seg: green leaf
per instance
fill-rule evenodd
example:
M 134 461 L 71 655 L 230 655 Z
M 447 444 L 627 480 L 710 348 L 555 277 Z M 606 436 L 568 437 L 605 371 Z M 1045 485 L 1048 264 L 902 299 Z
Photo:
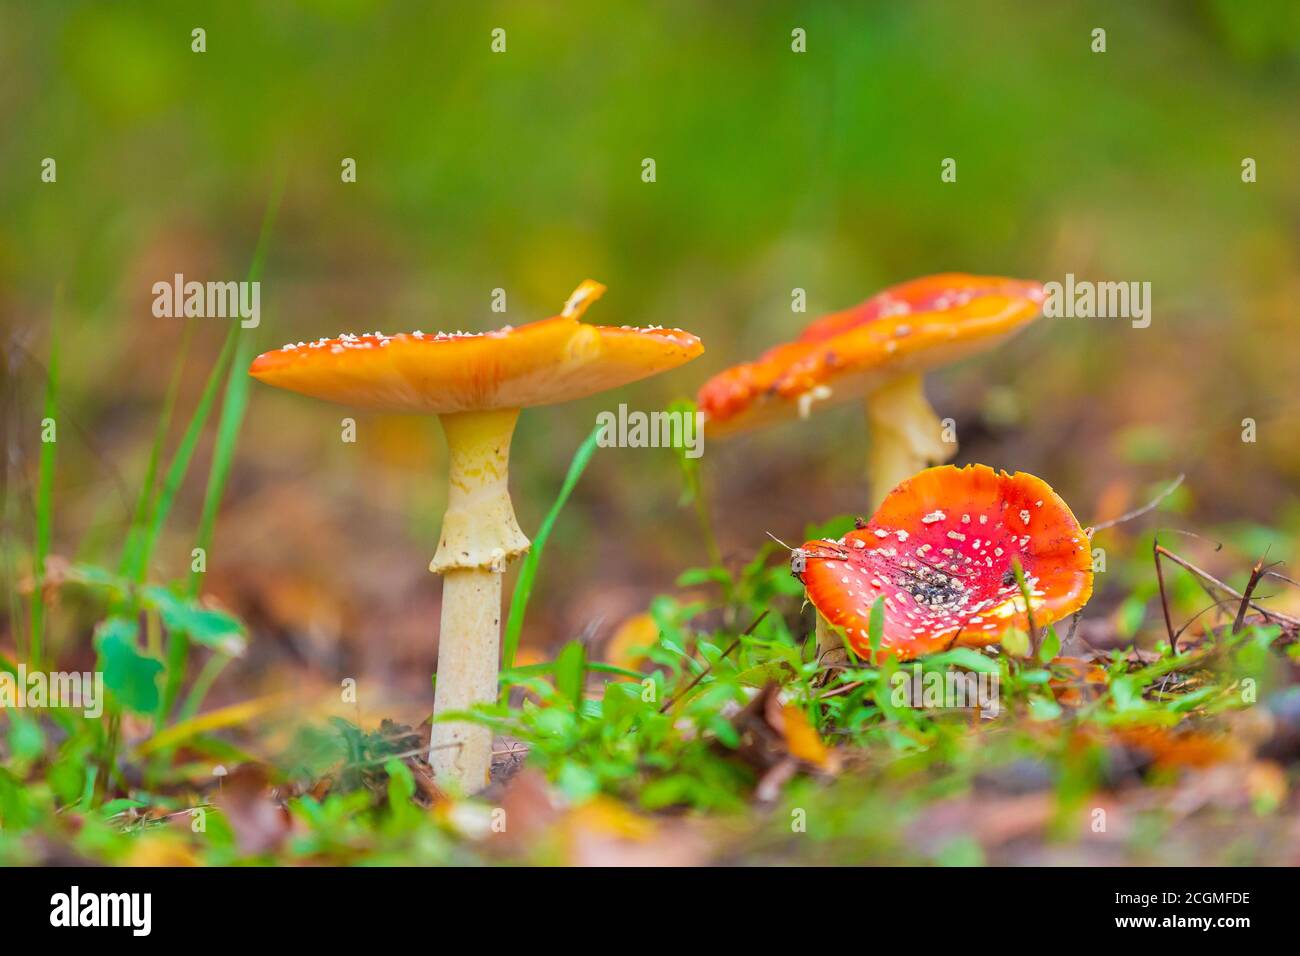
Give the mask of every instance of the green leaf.
M 624 726 L 632 724 L 645 710 L 648 705 L 641 700 L 643 691 L 641 684 L 622 682 L 611 682 L 605 685 L 602 701 L 602 716 L 609 723 L 615 726 Z
M 1028 656 L 1030 649 L 1029 635 L 1019 628 L 1012 627 L 1004 631 L 1000 638 L 1000 643 L 1007 654 L 1013 657 L 1020 658 Z
M 143 802 L 126 798 L 119 798 L 107 802 L 99 808 L 100 815 L 107 819 L 112 817 L 129 809 L 141 808 L 148 805 Z
M 1059 636 L 1055 630 L 1054 626 L 1048 625 L 1039 648 L 1039 662 L 1047 663 L 1054 659 L 1060 651 L 1061 643 Z
M 29 761 L 39 756 L 44 752 L 45 739 L 39 723 L 17 711 L 10 711 L 12 725 L 8 737 L 11 756 L 20 761 Z
M 503 641 L 502 665 L 505 670 L 512 667 L 521 636 L 524 618 L 544 548 L 560 513 L 598 446 L 602 428 L 598 424 L 580 446 L 571 463 L 559 493 L 541 524 L 521 567 L 512 598 Z
M 413 775 L 405 763 L 401 759 L 393 758 L 385 762 L 384 768 L 389 777 L 388 790 L 388 797 L 391 809 L 396 810 L 409 804 L 414 795 L 416 787 Z
M 557 784 L 566 797 L 571 801 L 580 802 L 595 796 L 600 790 L 600 781 L 596 774 L 589 768 L 575 761 L 565 761 L 557 776 Z
M 942 667 L 957 666 L 977 673 L 996 674 L 1000 673 L 1000 668 L 998 662 L 984 654 L 971 648 L 959 647 L 934 655 L 927 659 L 931 664 Z
M 580 641 L 574 640 L 565 645 L 556 659 L 555 674 L 556 688 L 559 694 L 576 708 L 581 704 L 585 684 L 586 664 L 586 649 Z
M 877 597 L 870 610 L 868 628 L 869 646 L 874 658 L 881 648 L 883 639 L 884 613 L 883 597 Z
M 1142 689 L 1133 676 L 1126 675 L 1112 679 L 1109 690 L 1117 711 L 1134 711 L 1148 709 L 1148 704 L 1142 695 Z
M 162 663 L 139 652 L 136 645 L 137 623 L 131 619 L 115 617 L 102 622 L 96 630 L 94 642 L 99 654 L 106 688 L 111 691 L 122 706 L 139 713 L 153 713 L 159 704 L 158 678 L 164 669 Z
M 186 636 L 196 642 L 231 656 L 241 656 L 245 649 L 245 637 L 243 625 L 235 616 L 222 611 L 203 607 L 194 601 L 183 599 L 162 586 L 148 586 L 143 592 L 146 607 L 157 610 L 168 629 Z
M 734 725 L 727 719 L 719 714 L 714 714 L 708 721 L 707 725 L 721 743 L 729 748 L 735 749 L 741 745 L 741 739 Z
M 685 506 L 694 503 L 699 499 L 701 492 L 699 472 L 700 468 L 700 456 L 692 457 L 687 456 L 688 448 L 683 444 L 672 447 L 677 461 L 683 481 L 683 489 L 679 501 L 679 506 Z M 670 403 L 666 409 L 670 415 L 680 415 L 682 421 L 698 422 L 696 415 L 698 409 L 695 402 L 689 399 L 677 399 Z
M 1029 699 L 1029 712 L 1032 719 L 1039 721 L 1053 720 L 1061 716 L 1062 709 L 1054 700 L 1044 697 L 1036 696 Z

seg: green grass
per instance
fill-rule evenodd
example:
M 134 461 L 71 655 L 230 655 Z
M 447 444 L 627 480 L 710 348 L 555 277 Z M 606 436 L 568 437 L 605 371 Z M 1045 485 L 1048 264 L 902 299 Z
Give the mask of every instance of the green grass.
M 527 748 L 529 762 L 573 805 L 609 797 L 644 815 L 692 813 L 743 835 L 748 855 L 781 859 L 943 863 L 986 862 L 984 848 L 972 839 L 923 849 L 899 838 L 940 796 L 975 793 L 975 781 L 1033 761 L 1051 782 L 1056 839 L 1069 832 L 1093 793 L 1116 786 L 1109 735 L 1132 729 L 1215 731 L 1248 704 L 1240 689 L 1248 684 L 1266 695 L 1285 690 L 1284 661 L 1299 656 L 1275 628 L 1222 629 L 1205 645 L 1175 652 L 1162 643 L 1154 663 L 1117 652 L 1100 662 L 1107 681 L 1093 699 L 1064 706 L 1052 686 L 1070 675 L 1055 628 L 1042 628 L 1035 654 L 1025 633 L 1008 633 L 1001 656 L 959 648 L 907 665 L 850 658 L 848 667 L 827 672 L 814 657 L 813 618 L 781 547 L 768 542 L 739 566 L 728 566 L 703 530 L 699 548 L 709 562 L 679 575 L 681 593 L 662 594 L 648 605 L 657 632 L 634 667 L 595 659 L 584 642 L 570 641 L 549 662 L 513 667 L 527 609 L 554 526 L 599 446 L 599 427 L 580 444 L 521 568 L 504 631 L 502 683 L 512 694 L 466 715 Z M 240 622 L 197 601 L 201 574 L 174 589 L 148 582 L 151 559 L 225 387 L 194 546 L 210 549 L 248 400 L 247 366 L 254 340 L 231 329 L 165 473 L 158 473 L 183 369 L 179 364 L 167 391 L 119 575 L 84 563 L 70 567 L 63 587 L 79 589 L 105 612 L 94 639 L 113 701 L 103 722 L 55 713 L 62 733 L 49 734 L 39 719 L 11 715 L 3 743 L 7 761 L 0 777 L 0 863 L 29 862 L 54 843 L 97 862 L 129 862 L 140 846 L 164 844 L 198 862 L 485 862 L 463 821 L 417 811 L 415 771 L 406 738 L 333 720 L 325 727 L 302 722 L 290 747 L 269 757 L 270 772 L 302 785 L 334 780 L 324 797 L 296 796 L 286 802 L 299 834 L 282 848 L 250 860 L 240 851 L 234 822 L 213 810 L 206 830 L 186 836 L 156 822 L 206 799 L 196 789 L 214 763 L 261 762 L 256 729 L 236 725 L 234 733 L 187 727 L 183 737 L 188 763 L 177 763 L 177 740 L 161 741 L 140 757 L 120 751 L 126 711 L 154 716 L 154 734 L 195 716 L 245 630 Z M 997 677 L 1002 715 L 986 729 L 965 715 L 910 707 L 896 699 L 898 682 L 912 666 L 939 676 L 954 670 Z M 820 741 L 860 767 L 842 778 L 805 762 L 779 792 L 779 804 L 754 813 L 765 776 L 793 744 L 753 702 L 777 688 Z M 1146 535 L 1111 553 L 1111 571 L 1101 583 L 1117 594 L 1116 630 L 1139 632 L 1156 597 Z M 49 443 L 41 448 L 33 560 L 38 573 L 52 545 L 54 453 Z M 793 844 L 778 822 L 791 809 L 817 814 L 818 838 Z M 1169 581 L 1172 604 L 1187 617 L 1202 607 L 1205 596 L 1188 576 Z M 683 461 L 684 506 L 695 506 L 703 529 L 710 527 L 699 474 Z M 268 206 L 249 276 L 261 275 L 279 191 Z M 43 410 L 58 417 L 58 353 L 52 344 Z M 32 595 L 32 661 L 40 659 L 44 604 Z M 1169 822 L 1157 816 L 1143 821 L 1143 847 L 1158 846 Z M 195 644 L 211 650 L 178 708 Z M 839 534 L 853 523 L 847 515 L 805 530 L 808 538 Z M 870 613 L 869 645 L 880 647 L 884 613 L 878 600 Z M 527 862 L 555 862 L 542 841 L 522 852 Z M 1254 527 L 1242 530 L 1243 552 L 1260 539 Z M 765 733 L 775 758 L 753 747 Z M 469 800 L 464 813 L 488 812 L 488 805 Z M 138 759 L 146 761 L 142 778 L 127 773 Z M 1153 774 L 1141 786 L 1168 785 Z
M 39 457 L 39 469 L 37 485 L 35 538 L 33 550 L 33 588 L 30 607 L 30 627 L 28 655 L 33 669 L 40 669 L 44 656 L 45 616 L 45 583 L 46 561 L 50 551 L 53 526 L 53 488 L 56 454 L 58 414 L 58 374 L 59 356 L 56 335 L 60 293 L 53 311 L 54 318 L 51 323 L 50 351 L 47 366 L 42 419 L 55 423 L 55 440 L 45 442 L 43 434 Z
M 1112 763 L 1112 735 L 1130 729 L 1212 732 L 1249 705 L 1240 690 L 1249 680 L 1264 697 L 1285 688 L 1286 655 L 1277 628 L 1248 627 L 1175 654 L 1164 645 L 1155 661 L 1138 662 L 1121 650 L 1098 662 L 1108 678 L 1095 697 L 1066 707 L 1050 685 L 1070 675 L 1054 630 L 1045 627 L 1036 656 L 991 655 L 960 648 L 912 664 L 852 662 L 848 668 L 825 674 L 814 658 L 811 617 L 781 549 L 768 546 L 729 574 L 726 586 L 714 576 L 686 574 L 693 600 L 665 593 L 649 605 L 658 633 L 634 668 L 593 659 L 581 642 L 569 642 L 551 661 L 502 671 L 511 699 L 469 714 L 528 749 L 528 761 L 573 805 L 608 797 L 649 818 L 671 821 L 685 811 L 736 843 L 745 860 L 956 864 L 993 861 L 975 839 L 929 845 L 906 836 L 940 799 L 975 799 L 988 780 L 1015 779 L 1029 767 L 1053 803 L 1052 839 L 1070 846 L 1079 819 L 1105 790 L 1112 801 L 1127 788 L 1170 787 L 1172 779 L 1152 770 L 1135 775 Z M 334 781 L 326 794 L 287 799 L 298 834 L 280 848 L 251 858 L 240 852 L 235 822 L 211 809 L 204 833 L 184 833 L 156 822 L 158 814 L 185 814 L 199 797 L 186 789 L 206 777 L 208 762 L 252 760 L 239 744 L 255 730 L 186 735 L 198 765 L 166 765 L 144 786 L 128 786 L 105 759 L 94 727 L 70 736 L 42 782 L 36 756 L 19 761 L 0 780 L 0 862 L 32 860 L 36 833 L 99 862 L 127 862 L 141 845 L 166 846 L 209 864 L 256 862 L 478 863 L 499 859 L 467 821 L 489 813 L 497 797 L 463 803 L 457 814 L 430 814 L 414 810 L 416 760 L 405 736 L 333 719 L 326 725 L 302 721 L 290 746 L 270 757 L 271 772 L 304 788 L 325 777 Z M 769 718 L 748 712 L 755 695 L 772 686 L 853 769 L 836 774 L 803 764 L 771 804 L 754 804 L 769 765 L 754 754 L 753 737 Z M 927 674 L 968 671 L 997 677 L 1001 712 L 997 720 L 973 722 L 969 713 L 900 706 L 894 690 L 914 665 Z M 1145 811 L 1130 851 L 1134 860 L 1157 861 L 1175 822 L 1158 811 Z M 189 616 L 203 613 L 155 586 L 146 593 L 172 625 L 210 633 L 212 623 Z M 1113 573 L 1139 581 L 1146 549 L 1140 536 L 1123 555 L 1115 548 Z M 562 862 L 553 843 L 541 840 L 510 852 L 524 862 Z M 8 751 L 34 755 L 47 745 L 14 723 Z M 556 516 L 592 453 L 584 442 L 552 513 Z M 87 587 L 127 589 L 130 582 L 92 570 L 76 571 Z M 790 812 L 803 812 L 813 823 L 806 838 L 790 835 Z M 1197 593 L 1171 587 L 1179 613 L 1195 612 Z M 721 622 L 728 607 L 739 621 L 762 619 L 751 634 Z M 783 752 L 782 733 L 769 729 L 777 757 Z M 76 830 L 66 827 L 70 807 L 80 816 Z M 1265 801 L 1256 812 L 1262 822 L 1273 812 Z
M 256 330 L 245 330 L 234 322 L 231 333 L 238 336 L 234 359 L 229 369 L 204 500 L 194 545 L 205 553 L 210 550 L 221 500 L 233 464 L 236 445 L 247 407 L 251 379 L 247 371 L 256 351 Z M 247 276 L 249 282 L 260 281 L 285 185 L 283 172 L 277 179 L 263 219 L 257 243 Z M 203 574 L 192 570 L 189 585 L 189 595 L 198 596 Z
M 587 437 L 576 452 L 559 491 L 533 539 L 531 547 L 522 563 L 511 602 L 509 614 L 503 636 L 502 668 L 512 669 L 521 637 L 526 612 L 546 544 L 560 513 L 598 446 L 601 430 L 598 424 Z

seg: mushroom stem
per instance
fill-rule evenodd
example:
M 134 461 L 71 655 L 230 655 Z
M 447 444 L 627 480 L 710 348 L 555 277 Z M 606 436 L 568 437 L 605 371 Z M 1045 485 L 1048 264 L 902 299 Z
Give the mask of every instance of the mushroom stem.
M 501 577 L 511 560 L 527 551 L 530 543 L 518 527 L 508 489 L 508 455 L 518 409 L 449 414 L 439 416 L 449 448 L 449 493 L 439 546 L 429 569 L 444 577 L 434 715 L 467 710 L 475 704 L 496 702 L 500 651 Z M 471 722 L 434 722 L 431 735 L 430 763 L 439 784 L 469 795 L 484 788 L 490 779 L 491 729 Z
M 502 577 L 500 572 L 480 569 L 455 569 L 444 573 L 434 717 L 446 712 L 464 711 L 479 703 L 492 703 L 496 700 L 499 662 L 499 637 Z M 490 776 L 492 731 L 484 725 L 457 721 L 432 724 L 430 763 L 438 783 L 469 795 L 486 787 Z
M 848 658 L 841 635 L 825 618 L 819 611 L 816 616 L 815 633 L 818 665 L 824 667 L 848 664 Z
M 869 435 L 868 470 L 871 487 L 871 508 L 876 508 L 893 488 L 927 466 L 948 461 L 957 453 L 957 443 L 942 440 L 943 424 L 924 395 L 921 373 L 910 373 L 895 378 L 868 396 L 865 401 Z

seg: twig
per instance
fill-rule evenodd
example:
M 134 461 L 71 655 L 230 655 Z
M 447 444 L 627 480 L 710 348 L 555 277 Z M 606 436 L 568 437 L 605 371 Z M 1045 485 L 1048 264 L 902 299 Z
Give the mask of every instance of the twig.
M 796 550 L 796 549 L 790 546 L 770 532 L 764 532 L 771 540 L 787 550 L 792 552 Z
M 1176 636 L 1180 638 L 1194 622 L 1207 612 L 1218 609 L 1237 600 L 1237 598 L 1229 598 L 1218 600 L 1195 614 L 1178 630 Z
M 1180 473 L 1175 480 L 1154 499 L 1142 507 L 1113 519 L 1085 529 L 1085 533 L 1090 537 L 1097 531 L 1109 528 L 1135 519 L 1155 509 L 1181 485 L 1185 478 L 1185 474 Z
M 1264 576 L 1276 578 L 1292 585 L 1300 587 L 1300 582 L 1283 574 L 1271 570 L 1264 572 Z
M 1164 550 L 1158 543 L 1158 530 L 1153 538 L 1153 559 L 1155 566 L 1159 592 L 1163 614 L 1170 643 L 1171 654 L 1177 654 L 1177 641 L 1178 635 L 1174 633 L 1165 585 L 1162 567 L 1160 560 L 1161 555 Z
M 1254 565 L 1235 618 L 1231 633 L 1235 635 L 1240 631 L 1248 608 L 1251 602 L 1251 596 L 1259 582 L 1266 572 L 1263 556 Z
M 816 696 L 818 700 L 822 700 L 840 695 L 841 694 L 850 692 L 863 685 L 866 681 L 853 681 L 839 686 Z
M 715 663 L 711 662 L 685 687 L 675 695 L 669 698 L 660 709 L 660 713 L 666 713 L 676 701 L 688 693 L 712 670 Z M 765 609 L 754 620 L 722 653 L 718 659 L 723 659 L 730 655 L 740 643 L 743 638 L 752 634 L 757 627 L 769 614 L 769 609 Z
M 1246 596 L 1206 571 L 1161 546 L 1155 547 L 1160 555 L 1170 560 L 1199 578 L 1213 585 L 1229 595 L 1238 599 L 1245 599 Z M 1285 622 L 1293 627 L 1300 627 L 1300 619 L 1262 606 L 1251 598 L 1248 605 L 1269 619 Z

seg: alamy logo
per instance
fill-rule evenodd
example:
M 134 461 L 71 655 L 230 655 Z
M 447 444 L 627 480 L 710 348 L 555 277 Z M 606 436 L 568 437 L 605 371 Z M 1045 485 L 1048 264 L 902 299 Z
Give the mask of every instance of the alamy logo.
M 242 328 L 256 328 L 260 323 L 260 281 L 209 281 L 205 283 L 185 280 L 183 274 L 177 273 L 171 282 L 160 281 L 153 284 L 152 291 L 155 297 L 152 308 L 153 316 L 161 318 L 195 317 L 202 318 L 239 318 Z
M 81 709 L 85 717 L 93 719 L 100 717 L 103 712 L 104 693 L 102 672 L 28 672 L 25 664 L 19 664 L 13 673 L 0 671 L 0 708 L 36 708 Z
M 982 717 L 995 718 L 1000 712 L 1000 676 L 995 673 L 962 672 L 951 669 L 942 672 L 937 670 L 925 671 L 919 662 L 912 665 L 911 670 L 901 669 L 891 676 L 891 703 L 897 707 L 933 709 L 962 709 L 979 708 Z
M 1095 282 L 1084 280 L 1076 281 L 1074 274 L 1068 273 L 1064 282 L 1048 282 L 1044 286 L 1043 316 L 1050 318 L 1060 317 L 1073 318 L 1129 318 L 1133 328 L 1147 328 L 1151 322 L 1151 282 Z
M 73 885 L 69 893 L 59 893 L 51 896 L 50 926 L 58 927 L 130 927 L 136 937 L 151 935 L 151 893 L 81 893 L 78 886 Z
M 598 447 L 625 447 L 682 448 L 686 458 L 700 458 L 703 450 L 703 412 L 659 411 L 648 413 L 641 411 L 629 411 L 626 404 L 619 404 L 617 412 L 605 411 L 598 414 L 596 422 L 601 430 L 597 440 Z

